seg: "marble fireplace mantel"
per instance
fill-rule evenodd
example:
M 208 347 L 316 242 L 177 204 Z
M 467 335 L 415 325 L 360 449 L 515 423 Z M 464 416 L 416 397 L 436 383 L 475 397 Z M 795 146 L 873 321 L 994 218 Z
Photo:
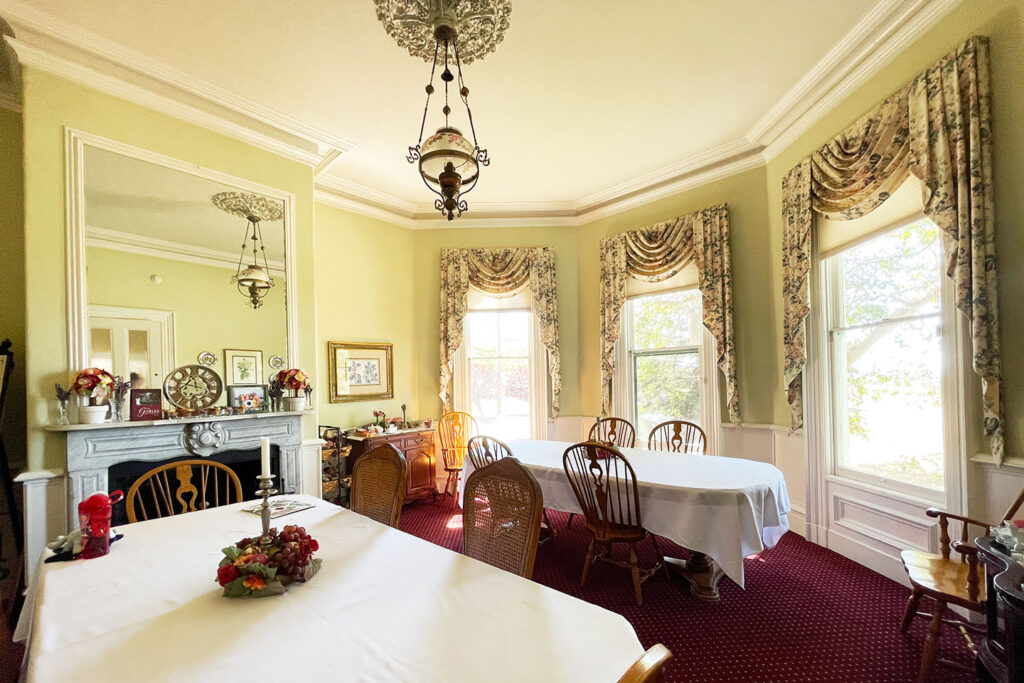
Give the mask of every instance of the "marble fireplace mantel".
M 268 436 L 279 452 L 278 489 L 285 494 L 302 491 L 300 452 L 302 445 L 302 416 L 316 414 L 313 410 L 302 411 L 128 422 L 110 422 L 93 425 L 67 425 L 46 427 L 47 431 L 67 433 L 66 468 L 70 483 L 68 503 L 69 520 L 77 520 L 77 504 L 95 491 L 108 491 L 108 471 L 113 465 L 128 461 L 158 462 L 184 456 L 209 457 L 221 451 L 259 449 L 260 437 Z

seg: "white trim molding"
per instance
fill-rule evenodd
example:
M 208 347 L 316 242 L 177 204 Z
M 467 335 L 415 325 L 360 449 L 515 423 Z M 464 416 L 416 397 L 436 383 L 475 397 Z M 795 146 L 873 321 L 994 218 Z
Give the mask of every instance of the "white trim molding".
M 655 170 L 577 199 L 538 203 L 477 203 L 467 215 L 454 224 L 442 219 L 430 206 L 396 197 L 326 173 L 355 143 L 169 67 L 16 0 L 0 0 L 0 11 L 14 29 L 18 38 L 5 37 L 23 63 L 229 136 L 313 167 L 316 201 L 413 229 L 543 226 L 577 226 L 755 168 L 763 166 L 964 0 L 881 0 L 741 136 Z M 0 105 L 21 106 L 9 98 Z
M 21 64 L 36 68 L 234 138 L 315 168 L 318 173 L 324 171 L 344 153 L 356 146 L 352 142 L 156 61 L 95 34 L 14 0 L 0 0 L 0 12 L 13 29 L 16 37 L 4 36 L 8 43 L 16 52 Z

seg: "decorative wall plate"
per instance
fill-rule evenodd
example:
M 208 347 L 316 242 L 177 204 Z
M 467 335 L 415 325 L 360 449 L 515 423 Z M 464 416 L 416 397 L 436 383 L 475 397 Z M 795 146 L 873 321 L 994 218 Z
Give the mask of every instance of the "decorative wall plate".
M 279 370 L 285 367 L 285 361 L 282 357 L 278 355 L 274 355 L 269 358 L 268 363 L 269 367 L 274 370 Z
M 186 365 L 175 369 L 165 377 L 163 388 L 165 397 L 173 405 L 184 410 L 193 410 L 210 407 L 218 400 L 223 392 L 223 383 L 219 375 L 213 369 L 200 365 Z
M 217 361 L 216 355 L 211 352 L 206 351 L 199 354 L 198 359 L 199 364 L 206 366 L 213 366 Z

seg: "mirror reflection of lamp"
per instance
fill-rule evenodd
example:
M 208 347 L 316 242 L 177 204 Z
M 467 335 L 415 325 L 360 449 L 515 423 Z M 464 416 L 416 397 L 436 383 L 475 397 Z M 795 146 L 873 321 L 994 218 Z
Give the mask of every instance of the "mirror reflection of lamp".
M 252 307 L 257 310 L 263 305 L 263 299 L 275 284 L 270 272 L 260 224 L 262 220 L 280 220 L 283 216 L 283 206 L 265 197 L 251 193 L 233 192 L 221 192 L 212 197 L 213 204 L 226 212 L 245 217 L 247 221 L 245 234 L 236 272 L 231 279 L 242 295 L 247 297 Z

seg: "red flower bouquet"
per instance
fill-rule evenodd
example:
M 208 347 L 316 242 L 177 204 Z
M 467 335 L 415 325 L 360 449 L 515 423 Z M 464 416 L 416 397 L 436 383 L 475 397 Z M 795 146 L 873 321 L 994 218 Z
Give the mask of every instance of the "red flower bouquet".
M 309 384 L 309 376 L 302 370 L 293 368 L 293 369 L 282 370 L 277 376 L 277 380 L 283 388 L 299 391 L 305 389 Z
M 78 372 L 72 379 L 72 388 L 75 393 L 81 396 L 90 398 L 91 402 L 100 403 L 110 396 L 114 388 L 115 379 L 108 371 L 98 368 L 87 368 Z
M 305 582 L 312 578 L 320 568 L 322 561 L 311 556 L 319 547 L 316 540 L 308 536 L 303 526 L 287 525 L 279 534 L 276 528 L 269 529 L 269 543 L 263 544 L 260 538 L 245 538 L 234 545 L 222 549 L 224 556 L 219 565 L 216 580 L 223 588 L 223 596 L 228 597 L 261 597 L 283 593 L 287 585 L 294 582 Z

